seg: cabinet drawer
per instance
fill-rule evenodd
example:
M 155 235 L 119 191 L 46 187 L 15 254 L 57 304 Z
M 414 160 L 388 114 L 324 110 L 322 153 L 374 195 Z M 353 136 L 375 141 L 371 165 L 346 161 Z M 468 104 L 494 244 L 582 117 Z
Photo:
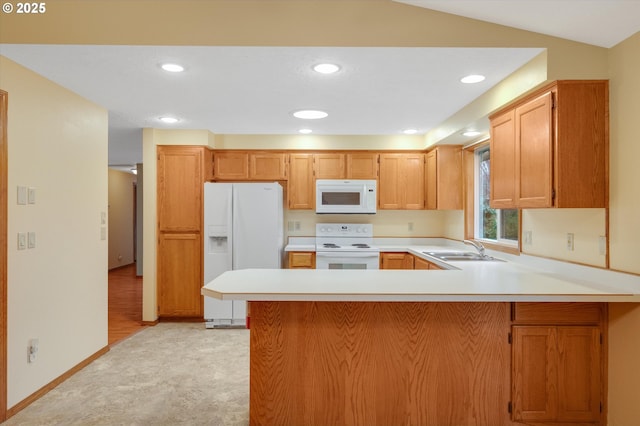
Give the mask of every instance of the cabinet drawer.
M 603 319 L 604 307 L 603 303 L 576 302 L 567 303 L 561 302 L 549 302 L 545 303 L 531 302 L 514 302 L 512 305 L 512 320 L 517 323 L 538 324 L 599 324 Z
M 304 268 L 315 269 L 315 252 L 289 252 L 289 268 Z

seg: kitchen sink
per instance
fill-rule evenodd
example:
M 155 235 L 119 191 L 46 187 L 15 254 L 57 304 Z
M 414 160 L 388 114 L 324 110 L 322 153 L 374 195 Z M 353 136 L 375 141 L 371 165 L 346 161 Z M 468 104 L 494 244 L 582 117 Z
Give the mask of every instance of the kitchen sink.
M 461 252 L 457 251 L 455 252 L 422 252 L 425 254 L 436 258 L 445 261 L 504 261 L 501 259 L 495 258 L 491 256 L 485 255 L 484 256 L 474 252 Z

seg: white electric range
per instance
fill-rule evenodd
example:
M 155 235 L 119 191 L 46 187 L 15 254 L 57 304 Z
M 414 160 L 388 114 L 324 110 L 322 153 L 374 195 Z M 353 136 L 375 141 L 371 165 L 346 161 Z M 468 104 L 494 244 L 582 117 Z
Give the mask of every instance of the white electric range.
M 379 248 L 373 246 L 373 224 L 318 223 L 316 227 L 316 269 L 379 269 Z

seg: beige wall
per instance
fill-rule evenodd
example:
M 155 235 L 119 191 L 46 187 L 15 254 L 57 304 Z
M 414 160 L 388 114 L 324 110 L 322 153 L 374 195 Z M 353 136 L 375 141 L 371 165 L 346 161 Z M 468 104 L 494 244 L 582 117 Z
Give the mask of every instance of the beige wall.
M 523 237 L 526 232 L 531 232 L 532 237 L 531 244 L 525 244 L 523 239 L 521 247 L 523 253 L 601 267 L 606 267 L 606 259 L 605 252 L 600 251 L 599 239 L 606 236 L 606 228 L 605 209 L 531 209 L 522 211 L 522 227 Z M 573 250 L 567 250 L 567 233 L 574 234 Z
M 352 222 L 373 224 L 375 237 L 442 237 L 443 229 L 446 213 L 438 211 L 408 210 L 380 210 L 374 215 L 317 215 L 314 211 L 306 210 L 285 210 L 285 233 L 287 237 L 294 236 L 315 236 L 315 223 L 348 223 Z M 287 230 L 290 226 L 294 227 L 292 231 Z M 296 229 L 296 224 L 301 229 Z
M 108 169 L 108 268 L 111 269 L 121 266 L 132 264 L 134 260 L 134 185 L 136 181 L 136 176 L 130 173 L 112 169 Z
M 107 345 L 107 166 L 107 111 L 24 68 L 0 56 L 0 88 L 9 92 L 8 129 L 8 192 L 8 240 L 14 243 L 18 232 L 36 232 L 36 248 L 18 251 L 16 244 L 8 244 L 8 331 L 7 402 L 9 408 Z M 36 187 L 36 203 L 32 205 L 16 205 L 16 186 Z M 28 364 L 26 354 L 28 342 L 34 338 L 40 339 L 36 363 Z M 101 226 L 105 232 L 105 239 L 101 241 Z M 105 223 L 101 224 L 101 213 L 105 214 Z
M 636 163 L 640 157 L 640 138 L 638 134 L 637 125 L 640 109 L 640 32 L 611 49 L 609 57 L 610 73 L 610 102 L 611 124 L 610 169 L 610 238 L 611 268 L 640 274 L 640 193 L 638 187 L 640 180 L 640 169 Z M 609 426 L 623 426 L 637 423 L 640 418 L 639 390 L 640 372 L 638 365 L 640 358 L 640 306 L 634 305 L 610 304 L 609 367 Z

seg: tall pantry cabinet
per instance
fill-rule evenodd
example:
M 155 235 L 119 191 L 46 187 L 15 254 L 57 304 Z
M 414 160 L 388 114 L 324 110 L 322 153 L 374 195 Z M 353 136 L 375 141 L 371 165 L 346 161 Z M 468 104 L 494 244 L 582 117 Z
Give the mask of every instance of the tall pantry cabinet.
M 199 146 L 157 146 L 157 227 L 158 242 L 157 247 L 157 289 L 158 317 L 163 318 L 203 318 L 203 299 L 200 294 L 203 278 L 203 267 L 202 262 L 203 240 L 202 232 L 203 222 L 203 185 L 207 177 L 205 170 L 205 161 L 210 158 L 207 148 Z

